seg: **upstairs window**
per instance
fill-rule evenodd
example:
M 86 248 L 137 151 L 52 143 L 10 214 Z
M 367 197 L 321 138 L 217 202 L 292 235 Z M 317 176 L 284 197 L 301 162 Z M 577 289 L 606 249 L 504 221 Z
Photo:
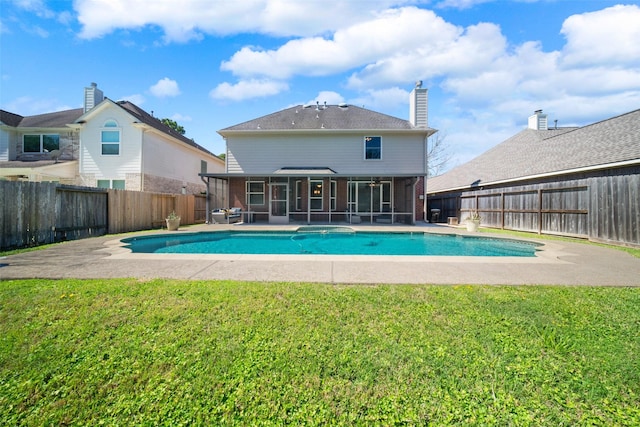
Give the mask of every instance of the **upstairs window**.
M 365 160 L 380 160 L 382 157 L 382 144 L 381 137 L 377 136 L 369 136 L 365 138 L 365 145 L 364 149 L 365 153 Z
M 23 153 L 45 153 L 50 152 L 54 150 L 59 150 L 59 135 L 55 134 L 31 134 L 27 135 L 23 135 Z
M 113 120 L 107 120 L 104 124 L 101 130 L 101 151 L 102 155 L 120 155 L 120 149 L 121 131 L 118 127 L 117 121 Z

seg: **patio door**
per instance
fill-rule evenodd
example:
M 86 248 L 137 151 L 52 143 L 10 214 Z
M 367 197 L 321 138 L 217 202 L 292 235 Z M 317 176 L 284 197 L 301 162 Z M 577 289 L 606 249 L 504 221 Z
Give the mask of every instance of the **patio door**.
M 269 223 L 276 224 L 289 224 L 289 215 L 288 208 L 289 204 L 288 197 L 288 183 L 269 183 Z
M 390 181 L 375 182 L 359 181 L 353 181 L 349 183 L 350 187 L 350 205 L 351 211 L 363 216 L 365 221 L 375 221 L 378 219 L 389 219 L 387 213 L 392 212 L 392 187 Z

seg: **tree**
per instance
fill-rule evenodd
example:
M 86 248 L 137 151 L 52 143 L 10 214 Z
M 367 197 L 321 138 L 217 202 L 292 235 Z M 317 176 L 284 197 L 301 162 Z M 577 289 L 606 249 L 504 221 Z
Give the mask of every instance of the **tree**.
M 428 167 L 427 176 L 430 177 L 438 175 L 443 172 L 452 156 L 449 152 L 445 142 L 446 134 L 439 132 L 429 138 L 427 142 L 427 161 Z
M 183 126 L 180 125 L 175 121 L 171 119 L 167 118 L 163 118 L 162 120 L 161 118 L 161 122 L 172 129 L 183 135 L 185 134 L 185 130 Z

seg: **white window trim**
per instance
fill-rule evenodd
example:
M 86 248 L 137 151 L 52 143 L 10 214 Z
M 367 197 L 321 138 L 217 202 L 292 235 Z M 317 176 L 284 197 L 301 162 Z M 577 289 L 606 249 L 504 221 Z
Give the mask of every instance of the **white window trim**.
M 44 151 L 44 136 L 58 136 L 58 151 L 60 148 L 60 134 L 54 133 L 26 133 L 22 135 L 22 153 L 27 154 L 41 154 L 48 153 L 48 151 Z M 39 151 L 25 151 L 25 136 L 39 136 L 40 140 L 40 144 Z
M 382 136 L 376 135 L 368 135 L 363 138 L 363 159 L 366 161 L 381 161 L 383 158 L 383 140 Z M 380 138 L 380 157 L 378 158 L 367 158 L 367 138 Z
M 266 202 L 265 187 L 265 181 L 246 181 L 245 194 L 246 192 L 246 201 L 247 205 L 254 206 L 265 206 Z M 263 204 L 255 203 L 251 203 L 251 195 L 255 195 L 258 194 L 262 195 Z M 260 184 L 262 188 L 262 192 L 249 192 L 251 184 Z
M 106 119 L 103 125 L 100 129 L 100 152 L 101 156 L 109 157 L 122 156 L 122 127 L 118 126 L 118 122 L 114 119 Z M 102 131 L 118 131 L 118 154 L 103 154 L 103 144 L 115 145 L 115 142 L 102 142 Z M 110 122 L 116 123 L 116 126 L 107 126 L 105 125 Z
M 309 180 L 309 187 L 308 191 L 309 197 L 309 211 L 320 212 L 324 210 L 324 192 L 325 188 L 324 184 L 324 180 Z M 320 190 L 321 188 L 320 196 L 313 196 L 312 190 L 313 186 L 318 183 L 320 183 Z M 311 200 L 320 200 L 320 208 L 312 208 Z

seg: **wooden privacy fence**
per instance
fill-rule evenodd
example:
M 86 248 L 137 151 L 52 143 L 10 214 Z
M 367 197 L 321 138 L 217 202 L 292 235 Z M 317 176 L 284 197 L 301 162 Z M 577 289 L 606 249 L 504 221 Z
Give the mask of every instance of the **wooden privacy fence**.
M 531 190 L 507 191 L 486 194 L 461 195 L 460 200 L 461 219 L 463 220 L 473 212 L 477 212 L 482 218 L 482 224 L 486 226 L 512 230 L 532 231 L 540 234 L 545 233 L 584 237 L 588 235 L 589 192 L 587 186 L 577 186 L 558 188 L 540 188 Z
M 165 217 L 174 210 L 181 218 L 181 225 L 187 225 L 206 222 L 206 197 L 202 195 L 178 195 L 68 186 L 55 183 L 47 183 L 0 181 L 0 250 L 5 250 L 115 233 L 120 233 L 165 227 Z

